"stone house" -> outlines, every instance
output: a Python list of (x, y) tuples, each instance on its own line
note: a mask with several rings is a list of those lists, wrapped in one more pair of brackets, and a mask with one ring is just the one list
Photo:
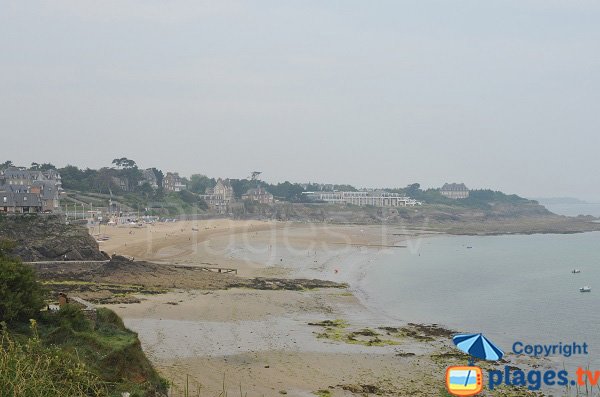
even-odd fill
[(440, 188), (440, 193), (444, 196), (453, 199), (464, 199), (469, 197), (469, 190), (464, 183), (445, 183), (441, 189)]
[(182, 179), (177, 172), (167, 172), (163, 180), (163, 187), (166, 192), (178, 192), (186, 189), (186, 185), (184, 184)]
[(215, 210), (219, 213), (227, 213), (229, 210), (230, 204), (234, 202), (234, 191), (229, 179), (222, 180), (220, 177), (213, 188), (207, 188), (204, 195), (200, 196), (206, 201), (210, 208)]
[(246, 193), (242, 195), (242, 200), (246, 200), (253, 201), (263, 204), (272, 204), (274, 201), (274, 196), (262, 187), (258, 187), (253, 189), (249, 189)]
[[(0, 191), (23, 194), (28, 193), (39, 194), (42, 205), (42, 211), (57, 211), (60, 207), (60, 197), (62, 190), (62, 181), (59, 173), (55, 169), (44, 171), (28, 170), (15, 167), (11, 167), (3, 171), (0, 177)], [(16, 196), (17, 203), (24, 197)]]
[(7, 213), (16, 213), (20, 214), (31, 213), (39, 213), (43, 211), (43, 208), (40, 194), (32, 193), (17, 193), (10, 191), (2, 191), (0, 194), (0, 212)]
[(142, 172), (142, 180), (138, 181), (140, 186), (144, 184), (144, 183), (148, 183), (153, 189), (157, 189), (159, 187), (158, 184), (158, 179), (153, 169), (146, 169), (140, 172)]

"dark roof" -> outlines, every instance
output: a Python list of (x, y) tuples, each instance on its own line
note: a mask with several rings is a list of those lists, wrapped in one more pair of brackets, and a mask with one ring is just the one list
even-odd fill
[(40, 186), (41, 188), (41, 195), (42, 199), (53, 199), (55, 198), (57, 194), (57, 190), (58, 190), (54, 181), (35, 181), (32, 186)]
[(29, 186), (27, 185), (14, 185), (6, 184), (8, 185), (4, 185), (0, 186), (0, 194), (1, 194), (5, 192), (16, 193), (28, 193), (29, 191)]
[(470, 190), (466, 187), (464, 183), (456, 184), (458, 183), (445, 183), (441, 189), (441, 191), (467, 191)]
[(247, 191), (244, 195), (273, 195), (267, 191), (262, 187), (257, 187), (259, 188), (252, 188)]
[(41, 171), (23, 170), (16, 168), (9, 168), (4, 171), (4, 177), (7, 179), (23, 179), (36, 180), (40, 180), (44, 179), (44, 175)]
[(39, 195), (32, 193), (22, 193), (4, 192), (0, 192), (0, 206), (15, 207), (41, 207), (42, 205)]

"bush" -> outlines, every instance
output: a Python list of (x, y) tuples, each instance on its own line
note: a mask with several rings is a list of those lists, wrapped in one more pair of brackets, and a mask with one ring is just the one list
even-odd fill
[(0, 397), (19, 396), (42, 396), (49, 397), (82, 396), (99, 397), (108, 396), (106, 385), (95, 375), (87, 369), (77, 356), (69, 354), (57, 347), (44, 347), (37, 335), (36, 322), (32, 321), (33, 336), (24, 343), (16, 342), (4, 328), (0, 336), (0, 381)]
[(0, 321), (10, 322), (32, 318), (36, 318), (44, 304), (45, 291), (37, 279), (33, 269), (23, 264), (18, 260), (9, 258), (5, 253), (10, 250), (8, 242), (0, 242)]
[(61, 326), (76, 331), (87, 331), (92, 329), (92, 325), (90, 321), (86, 318), (83, 312), (80, 308), (75, 305), (71, 304), (67, 304), (62, 306), (56, 317)]

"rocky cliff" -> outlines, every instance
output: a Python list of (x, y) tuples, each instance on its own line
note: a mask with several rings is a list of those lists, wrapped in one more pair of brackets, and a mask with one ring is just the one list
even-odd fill
[(99, 249), (96, 241), (88, 233), (84, 226), (70, 224), (66, 224), (62, 217), (54, 215), (1, 215), (0, 220), (0, 238), (16, 241), (16, 247), (12, 254), (19, 257), (24, 261), (80, 260), (103, 260), (107, 258)]

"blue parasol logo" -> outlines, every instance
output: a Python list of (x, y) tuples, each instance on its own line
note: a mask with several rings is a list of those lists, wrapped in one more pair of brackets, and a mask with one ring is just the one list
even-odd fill
[(496, 346), (480, 332), (476, 334), (461, 334), (453, 337), (453, 342), (459, 349), (473, 357), (489, 361), (495, 361), (499, 360), (503, 357), (504, 353), (501, 349)]

